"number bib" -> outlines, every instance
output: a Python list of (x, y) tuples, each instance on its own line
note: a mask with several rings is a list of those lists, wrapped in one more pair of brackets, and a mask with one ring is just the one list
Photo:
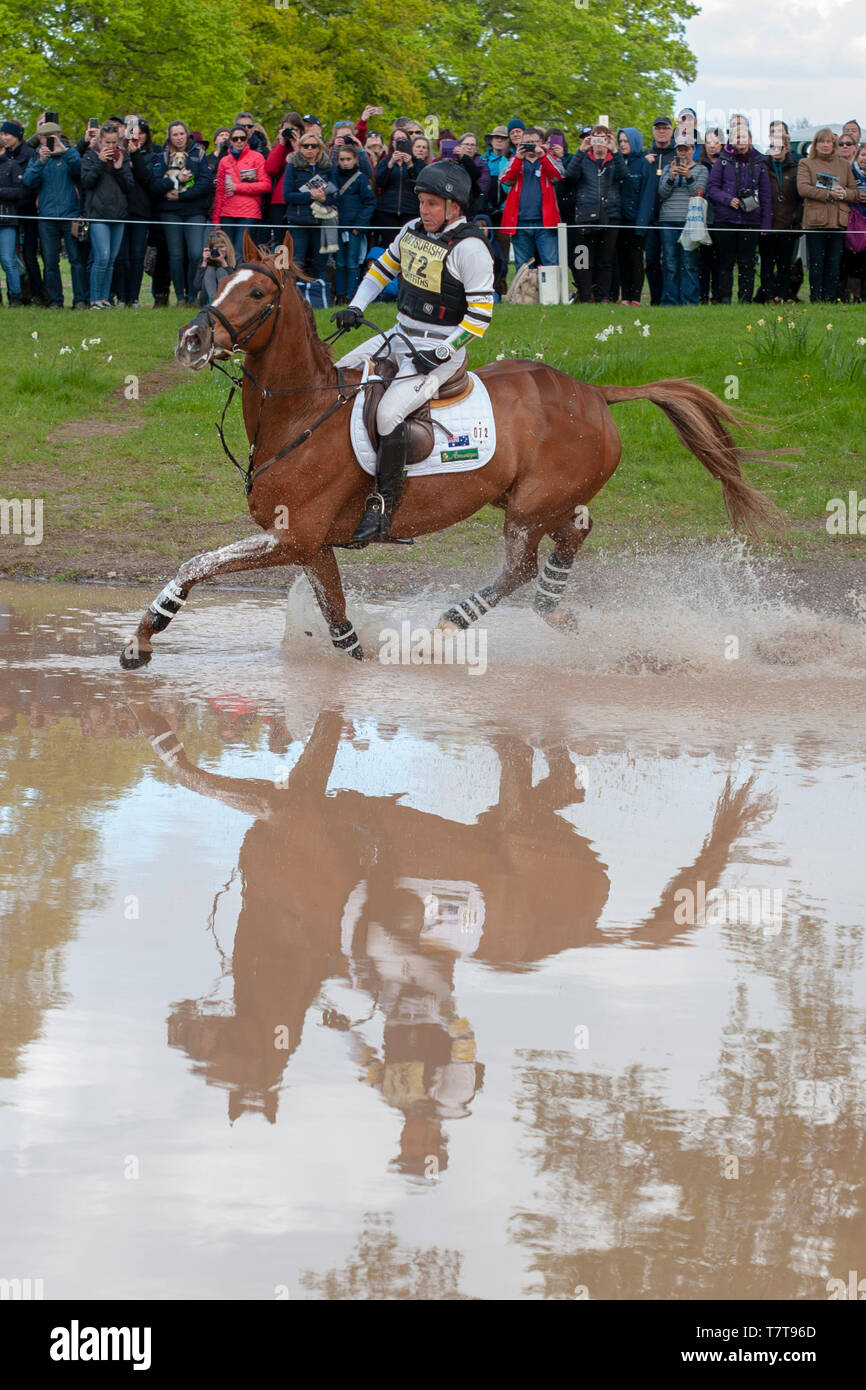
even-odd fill
[(443, 269), (450, 247), (442, 246), (433, 241), (412, 232), (404, 232), (400, 242), (400, 257), (401, 273), (403, 280), (417, 289), (436, 295), (441, 294)]

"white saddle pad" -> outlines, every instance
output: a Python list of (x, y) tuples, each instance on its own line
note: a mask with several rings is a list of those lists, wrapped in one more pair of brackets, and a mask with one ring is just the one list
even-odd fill
[[(496, 445), (495, 424), (489, 395), (480, 377), (469, 373), (473, 388), (467, 397), (452, 404), (431, 402), (431, 415), (434, 425), (434, 448), (426, 458), (408, 467), (407, 477), (468, 471), (483, 467), (492, 458)], [(370, 475), (375, 474), (376, 456), (363, 421), (364, 393), (359, 393), (354, 400), (350, 428), (352, 445), (359, 464)]]

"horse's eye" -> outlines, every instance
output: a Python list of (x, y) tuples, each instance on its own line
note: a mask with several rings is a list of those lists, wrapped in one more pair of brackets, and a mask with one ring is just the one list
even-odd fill
[(250, 290), (250, 296), (256, 299), (260, 299), (264, 298), (264, 292), (261, 288), (255, 287)]

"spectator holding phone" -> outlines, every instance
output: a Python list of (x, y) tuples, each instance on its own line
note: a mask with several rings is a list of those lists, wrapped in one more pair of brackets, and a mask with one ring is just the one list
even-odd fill
[(209, 220), (213, 201), (214, 179), (212, 168), (192, 139), (190, 129), (183, 120), (175, 120), (169, 124), (166, 142), (153, 161), (151, 191), (156, 201), (158, 215), (166, 236), (171, 277), (178, 303), (194, 303), (194, 277), (203, 249), (206, 225)]
[(244, 125), (236, 125), (231, 129), (228, 153), (222, 158), (217, 170), (213, 220), (215, 226), (222, 225), (233, 244), (237, 259), (242, 258), (243, 238), (246, 230), (253, 236), (262, 222), (262, 201), (272, 189), (271, 180), (265, 169), (265, 156), (251, 147)]
[(770, 143), (764, 158), (767, 167), (772, 195), (772, 235), (762, 238), (759, 249), (760, 257), (760, 286), (755, 298), (756, 302), (787, 301), (791, 299), (791, 270), (801, 227), (803, 203), (797, 189), (797, 164), (791, 152), (789, 136), (780, 128), (782, 123), (776, 122), (771, 130)]
[(676, 158), (665, 168), (659, 181), (658, 193), (660, 202), (659, 220), (664, 270), (662, 305), (698, 305), (700, 301), (700, 278), (698, 249), (685, 249), (679, 240), (688, 213), (690, 198), (702, 196), (708, 180), (708, 169), (694, 160), (695, 142), (689, 126), (677, 131), (675, 138)]
[(562, 168), (550, 155), (540, 128), (532, 127), (523, 130), (521, 125), (516, 152), (501, 176), (501, 182), (509, 187), (501, 221), (502, 231), (512, 236), (516, 270), (534, 258), (539, 265), (555, 265), (559, 263), (556, 230), (560, 218), (554, 185), (562, 178)]
[(286, 208), (286, 220), (292, 231), (295, 261), (318, 278), (323, 278), (327, 263), (321, 249), (321, 219), (314, 214), (314, 205), (323, 212), (337, 214), (337, 188), (333, 177), (330, 159), (323, 140), (308, 125), (298, 142), (297, 150), (288, 156), (284, 172), (283, 191)]
[(133, 175), (130, 160), (120, 143), (120, 128), (108, 121), (100, 129), (98, 137), (92, 141), (81, 162), (81, 184), (84, 196), (84, 214), (90, 221), (91, 260), (90, 265), (90, 307), (98, 309), (111, 308), (110, 294), (113, 271), (123, 237), (133, 185)]
[(837, 299), (839, 270), (845, 232), (849, 218), (849, 205), (858, 200), (858, 184), (848, 160), (839, 153), (837, 136), (826, 126), (815, 133), (808, 155), (797, 164), (797, 189), (804, 201), (803, 228), (807, 235), (807, 244), (810, 296), (812, 303)]
[[(295, 119), (296, 113), (290, 112), (282, 117), (277, 138), (265, 161), (265, 170), (272, 183), (272, 190), (269, 203), (269, 226), (283, 228), (286, 220), (286, 208), (283, 189), (285, 167), (288, 157), (297, 150), (302, 124), (299, 116)], [(278, 233), (273, 233), (274, 239), (278, 239)]]
[(621, 215), (621, 191), (628, 178), (626, 163), (611, 130), (605, 125), (595, 124), (569, 162), (565, 176), (575, 187), (575, 219), (579, 226), (577, 245), (578, 256), (573, 268), (578, 302), (592, 302), (594, 285), (598, 302), (609, 302), (612, 270)]
[(48, 308), (63, 307), (63, 289), (59, 263), (61, 240), (65, 246), (70, 269), (75, 309), (89, 307), (85, 269), (80, 253), (78, 240), (72, 235), (72, 220), (81, 216), (78, 189), (81, 167), (81, 158), (77, 150), (66, 139), (59, 124), (44, 120), (37, 128), (37, 149), (24, 174), (23, 183), (35, 192), (38, 202), (39, 232), (43, 255), (45, 287), (49, 299)]
[(738, 299), (740, 303), (752, 303), (754, 283), (756, 252), (761, 232), (767, 232), (771, 226), (772, 198), (766, 163), (752, 145), (751, 133), (745, 115), (732, 115), (728, 132), (729, 140), (712, 169), (707, 184), (707, 195), (714, 205), (714, 229), (711, 233), (718, 246), (719, 303), (731, 303), (733, 287), (733, 270), (736, 263), (738, 274)]
[[(423, 161), (412, 155), (411, 141), (403, 126), (395, 124), (387, 149), (379, 161), (375, 173), (378, 201), (373, 220), (375, 229), (371, 234), (371, 245), (388, 245), (406, 222), (419, 216), (418, 202), (414, 189), (415, 179), (424, 167)], [(410, 123), (407, 118), (398, 118), (398, 121)]]

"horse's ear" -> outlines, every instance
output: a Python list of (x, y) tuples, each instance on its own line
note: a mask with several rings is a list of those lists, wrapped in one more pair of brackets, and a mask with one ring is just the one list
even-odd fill
[(260, 261), (261, 257), (258, 246), (254, 242), (251, 237), (248, 230), (245, 230), (243, 242), (243, 260), (247, 262)]
[(290, 232), (287, 231), (282, 244), (286, 249), (288, 257), (288, 266), (290, 269), (293, 259), (293, 240)]

